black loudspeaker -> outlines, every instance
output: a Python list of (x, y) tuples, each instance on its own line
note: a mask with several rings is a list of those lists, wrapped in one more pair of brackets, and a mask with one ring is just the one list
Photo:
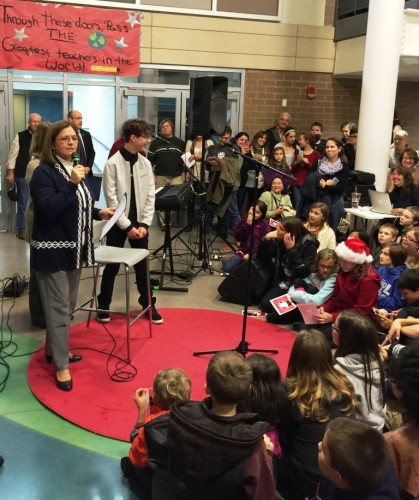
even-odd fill
[(189, 134), (207, 136), (210, 134), (220, 134), (225, 130), (227, 115), (227, 104), (228, 78), (221, 76), (206, 76), (202, 77), (191, 78), (190, 83), (189, 118), (188, 117), (189, 125), (188, 130)]

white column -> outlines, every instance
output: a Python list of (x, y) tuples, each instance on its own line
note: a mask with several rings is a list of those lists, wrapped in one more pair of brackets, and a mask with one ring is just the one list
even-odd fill
[(375, 183), (377, 191), (385, 191), (387, 172), (389, 161), (389, 149), (396, 95), (399, 63), (401, 48), (405, 0), (370, 0), (369, 6), (363, 74), (358, 132), (358, 140), (355, 169), (375, 173), (376, 179)]

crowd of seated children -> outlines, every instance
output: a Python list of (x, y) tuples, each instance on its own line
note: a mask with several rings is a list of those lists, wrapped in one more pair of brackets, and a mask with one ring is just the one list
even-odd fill
[(288, 292), (289, 288), (293, 285), (295, 278), (306, 278), (311, 272), (313, 263), (317, 253), (317, 243), (310, 234), (299, 218), (288, 217), (278, 221), (275, 231), (270, 232), (265, 236), (265, 240), (261, 242), (257, 256), (265, 267), (272, 267), (273, 280), (274, 286), (265, 295), (261, 301), (261, 308), (264, 313), (273, 313), (267, 317), (268, 321), (275, 322), (278, 316), (273, 307), (270, 300)]
[(400, 291), (396, 284), (399, 277), (407, 268), (405, 263), (407, 256), (407, 250), (397, 243), (387, 243), (382, 245), (379, 261), (380, 265), (377, 271), (381, 278), (381, 285), (378, 295), (377, 308), (382, 309), (386, 312), (391, 312), (399, 309), (405, 305), (405, 303), (401, 296)]
[(402, 500), (417, 498), (419, 494), (419, 346), (409, 346), (399, 351), (398, 356), (392, 356), (388, 369), (388, 374), (392, 389), (393, 396), (397, 398), (403, 407), (403, 425), (396, 430), (383, 434), (389, 446), (390, 455), (395, 472)]
[(315, 240), (318, 241), (318, 252), (325, 248), (334, 250), (336, 246), (336, 237), (335, 233), (328, 223), (330, 210), (327, 204), (322, 202), (315, 202), (310, 207), (307, 220), (305, 226), (312, 235)]
[(328, 421), (339, 416), (352, 416), (356, 402), (353, 387), (348, 378), (334, 368), (331, 350), (327, 341), (321, 333), (315, 330), (302, 330), (297, 337), (291, 351), (286, 378), (283, 382), (289, 406), (279, 424), (279, 433), (282, 455), (278, 462), (278, 471), (277, 488), (280, 494), (288, 500), (301, 500), (315, 495), (320, 475), (317, 459), (317, 445), (322, 440)]
[[(159, 409), (157, 413), (148, 414), (149, 402), (149, 391), (145, 388), (136, 389), (133, 400), (137, 408), (137, 420), (131, 435), (131, 445), (128, 457), (121, 458), (121, 468), (125, 476), (135, 481), (140, 482), (145, 491), (151, 494), (153, 473), (149, 466), (149, 448), (151, 448), (154, 455), (153, 459), (167, 464), (167, 454), (166, 439), (168, 414), (171, 406), (176, 400), (189, 400), (191, 391), (191, 383), (190, 379), (183, 370), (175, 368), (168, 368), (159, 371), (154, 379), (152, 400)], [(155, 428), (163, 431), (163, 439), (155, 440)]]
[[(291, 170), (288, 166), (285, 159), (285, 153), (284, 148), (280, 145), (278, 143), (270, 153), (268, 159), (268, 165), (272, 168), (263, 167), (262, 171), (264, 182), (263, 186), (266, 191), (270, 190), (273, 179), (279, 176), (282, 179), (285, 191), (290, 186), (291, 182), (291, 178), (286, 176), (291, 174)], [(279, 175), (282, 173), (287, 175)]]
[(361, 422), (347, 418), (337, 418), (329, 422), (323, 438), (319, 445), (318, 463), (322, 475), (315, 499), (320, 500), (368, 500), (399, 499), (398, 489), (396, 479), (390, 462), (388, 450), (383, 436), (380, 432)]
[(380, 284), (380, 277), (372, 268), (370, 264), (372, 260), (368, 246), (361, 240), (357, 238), (352, 238), (338, 244), (335, 250), (339, 261), (339, 270), (337, 275), (335, 287), (332, 295), (318, 310), (316, 317), (318, 324), (316, 327), (324, 333), (329, 340), (332, 336), (332, 324), (336, 319), (340, 312), (346, 309), (352, 309), (363, 315), (374, 318), (372, 308), (376, 306)]
[(384, 426), (385, 412), (384, 396), (385, 392), (385, 377), (383, 363), (380, 356), (378, 335), (376, 327), (371, 319), (352, 310), (343, 310), (333, 323), (333, 341), (337, 348), (335, 354), (335, 368), (347, 376), (353, 385), (357, 400), (355, 408), (355, 418), (382, 432)]
[(260, 201), (264, 202), (267, 206), (266, 214), (265, 216), (267, 220), (273, 219), (277, 220), (283, 217), (295, 216), (295, 211), (292, 205), (290, 197), (285, 191), (282, 178), (275, 174), (271, 181), (270, 190), (263, 192), (259, 198)]
[[(225, 351), (214, 355), (208, 364), (205, 388), (209, 397), (200, 402), (194, 401), (178, 401), (173, 404), (168, 425), (168, 440), (169, 472), (182, 482), (188, 494), (187, 499), (235, 499), (272, 500), (276, 498), (272, 466), (272, 443), (264, 433), (268, 430), (269, 424), (258, 420), (257, 414), (248, 412), (238, 413), (237, 406), (246, 397), (249, 392), (253, 377), (252, 369), (249, 363), (237, 352)], [(172, 498), (176, 498), (174, 491)]]
[[(239, 221), (234, 230), (234, 236), (239, 243), (238, 247), (235, 253), (231, 258), (224, 262), (221, 269), (222, 273), (231, 273), (244, 261), (249, 259), (249, 253), (251, 244), (253, 211), (253, 206), (249, 210), (246, 218)], [(253, 244), (252, 253), (256, 254), (260, 243), (266, 234), (272, 230), (269, 225), (264, 219), (266, 213), (267, 207), (264, 202), (260, 200), (256, 202), (255, 209), (255, 222), (253, 228)]]

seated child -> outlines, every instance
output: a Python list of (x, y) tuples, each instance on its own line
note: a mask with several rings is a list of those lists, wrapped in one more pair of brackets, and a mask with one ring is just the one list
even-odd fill
[[(296, 278), (293, 285), (289, 288), (288, 293), (294, 302), (298, 304), (305, 303), (313, 303), (317, 306), (321, 305), (332, 295), (335, 285), (338, 266), (338, 261), (337, 256), (334, 250), (324, 249), (317, 253), (313, 266), (313, 272), (305, 278)], [(266, 320), (270, 322), (275, 322), (275, 317), (278, 323), (283, 324), (301, 320), (301, 315), (298, 309), (295, 309), (278, 317), (278, 315), (270, 317), (273, 313), (267, 313)]]
[(237, 413), (237, 406), (248, 394), (253, 377), (252, 369), (243, 357), (236, 352), (225, 351), (215, 354), (210, 360), (206, 375), (206, 391), (210, 396), (201, 402), (193, 401), (179, 401), (174, 404), (170, 413), (168, 429), (169, 472), (185, 485), (189, 497), (202, 500), (219, 499), (254, 499), (275, 500), (275, 486), (272, 469), (272, 443), (264, 434), (269, 427), (268, 423), (260, 422), (255, 413)]
[(381, 278), (381, 285), (378, 295), (377, 308), (382, 309), (386, 312), (391, 312), (399, 309), (405, 305), (405, 301), (402, 299), (400, 291), (396, 284), (399, 277), (407, 268), (405, 263), (407, 256), (407, 252), (400, 244), (394, 243), (386, 243), (382, 245), (379, 261), (380, 266), (377, 271)]
[[(190, 399), (191, 385), (190, 379), (183, 370), (175, 368), (168, 368), (158, 372), (153, 381), (153, 402), (161, 409), (158, 413), (147, 415), (147, 411), (149, 403), (149, 394), (148, 389), (142, 388), (136, 390), (134, 397), (134, 401), (138, 409), (137, 420), (136, 424), (130, 436), (132, 442), (128, 457), (121, 458), (121, 469), (126, 477), (140, 481), (147, 490), (151, 493), (152, 472), (149, 468), (148, 444), (147, 434), (153, 435), (151, 429), (156, 424), (160, 423), (159, 419), (165, 419), (163, 425), (167, 432), (167, 415), (172, 404), (176, 401)], [(162, 453), (164, 454), (163, 458), (167, 463), (167, 448)]]
[(379, 259), (382, 245), (386, 243), (392, 243), (396, 241), (398, 235), (398, 231), (397, 227), (389, 223), (385, 223), (380, 226), (378, 230), (377, 241), (378, 239), (378, 244), (374, 251), (373, 256), (373, 263), (372, 265), (374, 269), (378, 269), (380, 266)]
[[(238, 222), (234, 230), (235, 239), (240, 242), (237, 250), (234, 256), (224, 262), (221, 271), (224, 273), (231, 273), (245, 260), (249, 260), (250, 241), (252, 228), (253, 206), (248, 210), (247, 219), (243, 219)], [(265, 202), (259, 200), (256, 204), (254, 231), (254, 240), (252, 254), (256, 255), (259, 245), (267, 233), (271, 231), (269, 224), (264, 219), (267, 209)]]
[(387, 447), (383, 436), (380, 432), (361, 422), (343, 417), (339, 417), (329, 422), (326, 433), (319, 445), (318, 463), (323, 476), (319, 484), (317, 498), (322, 500), (329, 499), (354, 500), (395, 499), (399, 498), (397, 485), (390, 462)]
[(403, 233), (406, 230), (410, 227), (419, 226), (419, 207), (415, 206), (409, 206), (403, 210), (403, 212), (399, 220), (399, 224)]
[(409, 346), (400, 351), (399, 356), (392, 357), (389, 366), (389, 376), (392, 382), (392, 393), (401, 402), (403, 409), (403, 425), (399, 428), (384, 435), (390, 450), (390, 455), (396, 474), (398, 484), (403, 498), (417, 498), (419, 494), (419, 347)]
[(405, 345), (412, 344), (419, 344), (419, 269), (407, 269), (400, 276), (396, 284), (400, 291), (403, 298), (408, 304), (397, 312), (395, 320), (393, 314), (384, 314), (379, 310), (375, 310), (375, 320), (386, 330), (388, 330), (387, 337), (387, 341), (391, 343), (400, 343)]

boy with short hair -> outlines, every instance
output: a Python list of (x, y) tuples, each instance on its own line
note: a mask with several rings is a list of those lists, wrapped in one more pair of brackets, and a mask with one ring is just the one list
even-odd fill
[(314, 144), (313, 147), (314, 150), (318, 151), (321, 156), (323, 156), (325, 152), (326, 142), (328, 142), (324, 139), (322, 139), (323, 127), (322, 123), (317, 121), (316, 121), (311, 124), (310, 131), (311, 138)]
[(186, 486), (188, 498), (204, 500), (220, 499), (239, 500), (246, 499), (263, 500), (273, 500), (275, 496), (275, 486), (272, 469), (272, 443), (264, 434), (270, 424), (257, 421), (257, 413), (237, 413), (237, 405), (249, 391), (253, 376), (251, 367), (237, 352), (225, 351), (214, 354), (208, 366), (206, 377), (206, 391), (210, 396), (201, 402), (192, 401), (175, 402), (170, 413), (168, 429), (169, 471)]
[(149, 468), (149, 448), (151, 449), (150, 460), (154, 461), (167, 468), (167, 425), (169, 409), (175, 401), (190, 399), (191, 387), (191, 380), (182, 369), (168, 368), (159, 371), (153, 380), (153, 393), (152, 400), (160, 408), (159, 412), (147, 416), (147, 411), (149, 403), (149, 391), (145, 388), (137, 389), (133, 398), (138, 410), (136, 424), (130, 436), (132, 442), (128, 457), (121, 458), (121, 468), (125, 476), (131, 479), (139, 480), (146, 489), (151, 493), (152, 481), (152, 472)]
[(373, 267), (377, 270), (380, 266), (379, 259), (382, 247), (385, 243), (392, 243), (396, 241), (398, 235), (398, 231), (397, 227), (389, 223), (385, 223), (380, 226), (378, 230), (377, 241), (378, 239), (378, 244), (373, 254)]
[(370, 426), (359, 421), (343, 417), (339, 417), (330, 421), (322, 442), (319, 443), (319, 467), (324, 477), (320, 480), (317, 496), (317, 500), (368, 500), (388, 498), (399, 499), (397, 484), (391, 467), (386, 444), (382, 434)]

